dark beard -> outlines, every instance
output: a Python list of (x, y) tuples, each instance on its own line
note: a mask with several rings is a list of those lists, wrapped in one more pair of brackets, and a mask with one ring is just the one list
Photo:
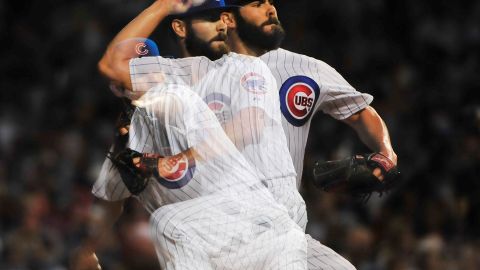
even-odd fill
[(212, 39), (208, 41), (204, 41), (199, 38), (193, 30), (190, 23), (187, 23), (187, 34), (185, 40), (185, 44), (187, 50), (191, 56), (204, 56), (208, 58), (213, 61), (214, 61), (220, 58), (225, 54), (229, 53), (229, 49), (226, 44), (218, 47), (218, 49), (211, 48), (214, 41), (226, 41), (227, 37), (225, 34), (221, 33)]
[[(237, 32), (241, 40), (246, 43), (250, 47), (257, 48), (261, 50), (265, 50), (268, 51), (278, 49), (283, 41), (286, 35), (284, 30), (281, 24), (278, 20), (273, 18), (268, 20), (258, 27), (255, 25), (246, 21), (240, 14), (237, 10), (235, 13), (235, 17), (237, 24)], [(266, 33), (261, 30), (266, 25), (275, 24), (278, 26), (274, 28), (272, 33)]]

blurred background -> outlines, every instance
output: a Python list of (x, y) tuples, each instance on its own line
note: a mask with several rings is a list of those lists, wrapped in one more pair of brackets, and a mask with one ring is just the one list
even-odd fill
[[(405, 183), (397, 190), (381, 197), (375, 195), (366, 203), (344, 196), (320, 192), (311, 185), (311, 168), (316, 159), (329, 159), (367, 151), (350, 128), (320, 113), (313, 120), (305, 164), (303, 194), (309, 209), (309, 233), (346, 257), (360, 270), (401, 269), (480, 269), (480, 99), (476, 93), (480, 87), (480, 2), (471, 0), (458, 1), (314, 0), (279, 1), (275, 4), (288, 35), (283, 47), (324, 61), (334, 67), (357, 89), (375, 96), (374, 106), (388, 124)], [(0, 4), (0, 37), (4, 45), (0, 53), (0, 269), (67, 269), (69, 257), (79, 243), (83, 224), (93, 199), (90, 190), (113, 137), (114, 123), (122, 104), (109, 92), (108, 84), (97, 72), (96, 65), (108, 43), (119, 30), (151, 2), (144, 0), (60, 0), (28, 1), (2, 0)], [(156, 269), (155, 253), (148, 239), (148, 216), (134, 200), (127, 204), (124, 215), (98, 253), (104, 269)], [(153, 37), (163, 55), (175, 54), (167, 36), (156, 33)]]

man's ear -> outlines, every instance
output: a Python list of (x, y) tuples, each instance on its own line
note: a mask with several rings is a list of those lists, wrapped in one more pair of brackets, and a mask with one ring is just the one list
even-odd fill
[(185, 38), (187, 34), (186, 31), (186, 23), (183, 21), (178, 19), (175, 19), (171, 21), (171, 26), (176, 35), (180, 38)]
[(231, 12), (222, 12), (220, 17), (222, 21), (226, 24), (228, 28), (233, 29), (237, 28), (236, 27), (236, 23), (234, 14)]

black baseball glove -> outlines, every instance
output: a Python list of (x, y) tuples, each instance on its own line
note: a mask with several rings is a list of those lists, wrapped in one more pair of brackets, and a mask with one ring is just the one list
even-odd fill
[[(373, 153), (369, 154), (357, 155), (341, 160), (321, 162), (316, 162), (314, 169), (314, 184), (321, 189), (328, 192), (338, 192), (361, 196), (368, 199), (372, 192), (382, 193), (391, 189), (398, 183), (399, 171), (393, 162), (385, 156), (379, 153)], [(382, 172), (383, 180), (379, 180), (372, 172), (378, 167)]]
[(115, 125), (115, 137), (112, 152), (116, 155), (126, 147), (129, 136), (128, 135), (128, 129), (133, 115), (135, 111), (135, 107), (128, 102), (123, 99), (123, 109), (119, 116)]
[[(127, 148), (126, 148), (116, 153), (109, 153), (107, 156), (117, 168), (125, 185), (132, 195), (139, 195), (146, 187), (152, 176), (158, 175), (158, 159), (162, 156), (156, 155), (151, 155), (143, 154)], [(134, 158), (139, 158), (139, 163), (134, 163)]]

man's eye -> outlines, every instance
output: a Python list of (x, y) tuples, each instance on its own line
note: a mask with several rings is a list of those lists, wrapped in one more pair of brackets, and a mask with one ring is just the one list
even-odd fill
[(219, 20), (220, 18), (217, 16), (210, 16), (205, 19), (210, 22), (215, 22)]
[(219, 20), (220, 19), (218, 15), (212, 15), (214, 14), (210, 15), (206, 14), (207, 15), (199, 16), (198, 19), (204, 20), (210, 22), (215, 22)]

